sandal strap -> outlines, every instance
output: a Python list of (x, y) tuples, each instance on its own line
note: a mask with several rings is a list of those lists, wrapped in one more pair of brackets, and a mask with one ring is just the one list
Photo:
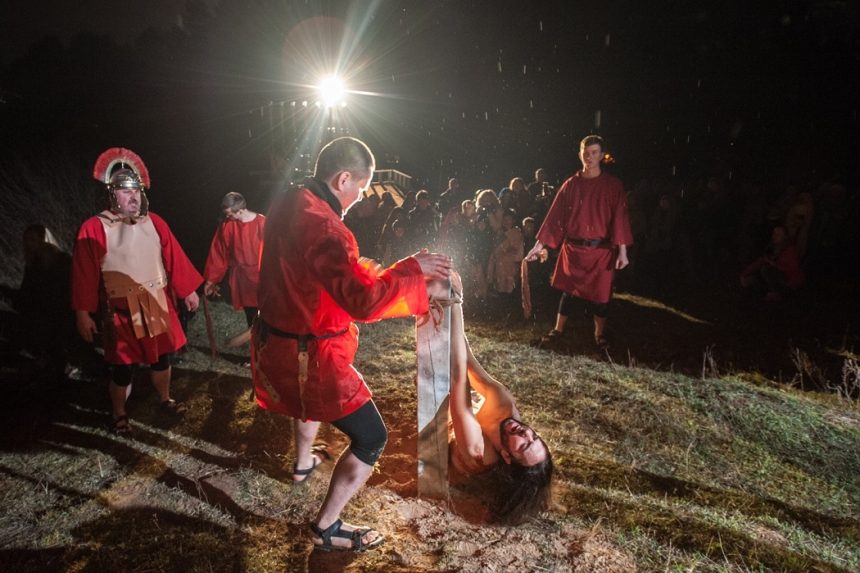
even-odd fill
[[(331, 545), (331, 537), (335, 534), (340, 531), (340, 528), (343, 523), (341, 519), (338, 519), (324, 530), (314, 523), (309, 524), (313, 533), (322, 539), (324, 545)], [(337, 537), (343, 537), (342, 535)]]
[(292, 473), (296, 475), (308, 475), (312, 473), (323, 461), (314, 453), (312, 456), (314, 462), (312, 466), (308, 468), (300, 469), (295, 464), (293, 467)]

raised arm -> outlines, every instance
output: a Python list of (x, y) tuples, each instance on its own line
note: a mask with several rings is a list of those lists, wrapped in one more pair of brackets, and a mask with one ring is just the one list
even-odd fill
[[(484, 438), (479, 424), (472, 409), (471, 394), (468, 378), (468, 348), (464, 333), (464, 324), (461, 304), (453, 304), (451, 308), (451, 386), (449, 406), (457, 450), (456, 455), (467, 471), (476, 472), (484, 468)], [(428, 283), (428, 293), (431, 298), (448, 298), (448, 280), (438, 280)], [(455, 290), (461, 290), (460, 277), (453, 273), (452, 278)]]

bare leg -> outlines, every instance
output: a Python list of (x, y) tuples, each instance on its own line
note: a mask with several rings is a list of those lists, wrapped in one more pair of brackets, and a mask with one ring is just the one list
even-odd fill
[(127, 415), (125, 406), (128, 397), (131, 393), (132, 385), (120, 386), (111, 381), (109, 383), (109, 394), (111, 401), (114, 419)]
[(557, 313), (556, 321), (554, 329), (559, 332), (564, 332), (564, 331), (568, 317)]
[(595, 315), (593, 316), (594, 326), (594, 333), (595, 339), (600, 339), (603, 335), (606, 323), (606, 317), (600, 317)]
[[(319, 428), (321, 422), (303, 422), (294, 418), (294, 433), (296, 464), (296, 469), (307, 469), (313, 467), (318, 461), (314, 459), (316, 456), (312, 454), (311, 449)], [(293, 481), (302, 481), (305, 476), (293, 474)]]
[(170, 399), (171, 366), (166, 369), (161, 371), (150, 370), (150, 374), (151, 380), (159, 396), (160, 402), (164, 402)]
[[(347, 450), (340, 457), (333, 471), (326, 497), (316, 517), (315, 522), (320, 529), (324, 530), (333, 524), (339, 517), (345, 506), (364, 484), (372, 473), (374, 467), (364, 463)], [(362, 537), (363, 544), (371, 543), (382, 534), (372, 529)], [(351, 546), (351, 540), (333, 537), (330, 543), (347, 547)], [(348, 532), (358, 529), (352, 525), (344, 523), (341, 527), (341, 531)]]

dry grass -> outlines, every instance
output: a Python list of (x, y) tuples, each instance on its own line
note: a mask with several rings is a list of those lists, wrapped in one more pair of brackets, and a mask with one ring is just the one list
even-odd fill
[[(497, 328), (477, 323), (468, 331), (474, 349), (489, 371), (507, 383), (518, 398), (523, 416), (541, 432), (551, 447), (558, 470), (554, 509), (540, 519), (517, 528), (491, 527), (480, 522), (481, 495), (468, 488), (452, 491), (452, 506), (415, 498), (414, 326), (407, 320), (363, 326), (357, 367), (366, 377), (390, 429), (389, 446), (368, 486), (347, 510), (346, 519), (377, 525), (389, 538), (380, 550), (360, 556), (311, 553), (303, 528), (324, 496), (329, 463), (303, 488), (290, 486), (291, 430), (288, 421), (259, 410), (251, 401), (242, 351), (210, 359), (201, 315), (191, 323), (191, 347), (175, 377), (177, 395), (191, 403), (191, 412), (175, 426), (153, 413), (154, 396), (147, 384), (138, 384), (130, 403), (135, 439), (118, 439), (105, 430), (107, 399), (100, 384), (82, 385), (48, 393), (22, 378), (8, 379), (0, 464), (0, 488), (4, 510), (0, 522), (0, 570), (7, 571), (675, 571), (860, 571), (860, 411), (848, 401), (755, 384), (739, 377), (691, 377), (536, 350), (526, 343), (532, 334), (524, 327)], [(242, 316), (221, 303), (213, 305), (221, 341), (242, 329)], [(325, 426), (321, 435), (337, 448), (344, 444), (337, 432)]]

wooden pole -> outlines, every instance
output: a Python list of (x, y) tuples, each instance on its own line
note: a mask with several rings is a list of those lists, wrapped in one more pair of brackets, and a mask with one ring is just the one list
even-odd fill
[(418, 494), (422, 497), (448, 499), (448, 430), (449, 410), (448, 406), (451, 381), (451, 306), (433, 305), (431, 300), (430, 314), (417, 317), (416, 330), (418, 426)]

